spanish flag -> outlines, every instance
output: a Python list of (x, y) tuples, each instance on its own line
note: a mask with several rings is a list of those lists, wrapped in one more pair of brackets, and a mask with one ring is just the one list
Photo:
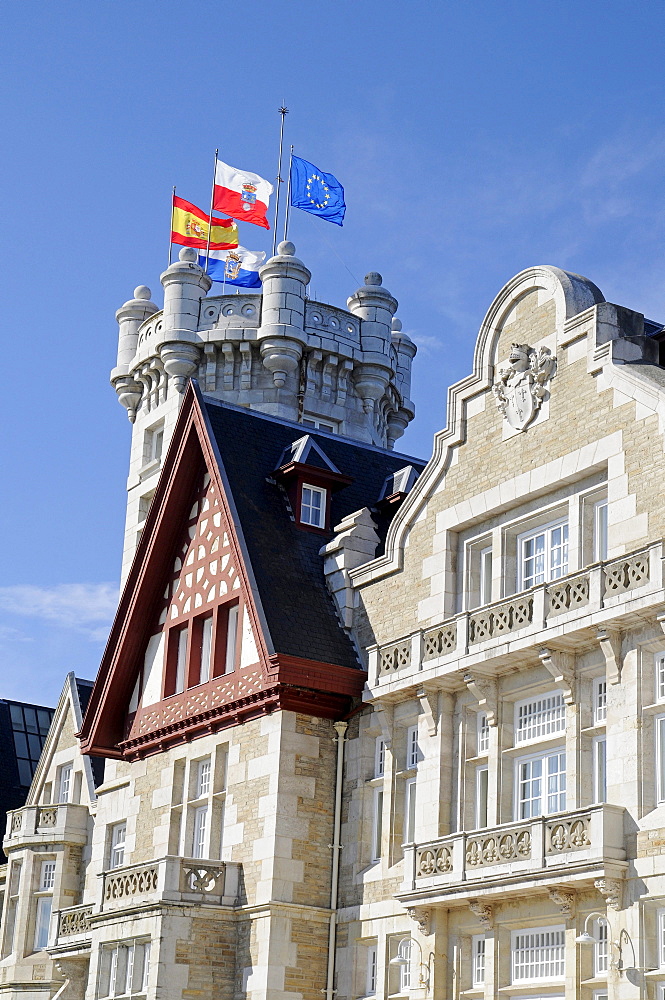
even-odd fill
[[(207, 247), (209, 223), (209, 215), (184, 199), (174, 196), (173, 201), (171, 241), (177, 244), (202, 249)], [(210, 245), (211, 250), (235, 249), (239, 242), (237, 224), (231, 219), (221, 219), (213, 218)]]

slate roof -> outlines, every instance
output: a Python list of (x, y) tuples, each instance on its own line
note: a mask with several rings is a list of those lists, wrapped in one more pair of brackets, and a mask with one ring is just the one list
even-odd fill
[(352, 642), (341, 627), (323, 575), (323, 560), (318, 552), (335, 532), (317, 533), (296, 527), (285, 492), (274, 479), (274, 471), (287, 447), (308, 432), (343, 475), (353, 476), (353, 482), (332, 493), (330, 525), (335, 526), (348, 514), (378, 502), (386, 477), (410, 464), (422, 472), (425, 461), (349, 440), (328, 432), (306, 428), (299, 424), (274, 418), (202, 396), (201, 401), (219, 451), (222, 466), (239, 519), (275, 652), (302, 658), (358, 668), (359, 664)]

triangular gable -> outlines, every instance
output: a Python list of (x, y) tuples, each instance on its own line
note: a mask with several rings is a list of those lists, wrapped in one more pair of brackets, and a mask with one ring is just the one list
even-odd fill
[(306, 434), (294, 442), (284, 450), (277, 465), (276, 470), (292, 463), (326, 469), (336, 475), (340, 475), (340, 471), (311, 436)]
[[(53, 760), (63, 741), (70, 747), (71, 739), (81, 729), (82, 717), (80, 697), (75, 674), (71, 671), (67, 676), (49, 730), (26, 800), (26, 805), (36, 805), (43, 801), (44, 785), (52, 771)], [(82, 756), (83, 780), (81, 788), (81, 803), (91, 805), (96, 801), (95, 784), (91, 758), (81, 754), (78, 747), (74, 756)]]
[[(305, 711), (314, 700), (317, 715), (338, 716), (362, 684), (362, 672), (340, 667), (333, 683), (329, 665), (278, 656), (273, 646), (233, 497), (198, 389), (192, 384), (187, 390), (157, 488), (120, 603), (80, 734), (84, 752), (132, 759), (290, 704)], [(202, 684), (189, 674), (195, 629), (202, 630), (205, 614), (225, 615), (232, 604), (237, 605), (237, 632), (238, 656), (235, 670), (214, 674)], [(176, 631), (186, 625), (191, 631), (182, 645), (190, 650), (184, 690), (172, 682), (178, 659)], [(301, 684), (308, 685), (305, 693), (298, 690)]]

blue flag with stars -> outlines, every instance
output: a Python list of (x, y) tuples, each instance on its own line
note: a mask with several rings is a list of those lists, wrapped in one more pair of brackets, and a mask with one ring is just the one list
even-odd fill
[(342, 226), (345, 213), (344, 189), (337, 179), (331, 174), (324, 172), (311, 163), (297, 156), (292, 156), (290, 173), (291, 206), (318, 216), (338, 225)]

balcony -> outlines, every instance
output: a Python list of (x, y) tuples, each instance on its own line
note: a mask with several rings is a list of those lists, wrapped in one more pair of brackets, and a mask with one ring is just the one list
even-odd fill
[(589, 808), (473, 832), (452, 834), (434, 841), (405, 848), (405, 880), (399, 895), (408, 894), (406, 898), (440, 897), (449, 901), (450, 897), (463, 899), (493, 890), (502, 894), (524, 891), (525, 883), (550, 883), (591, 881), (604, 875), (606, 866), (611, 868), (615, 878), (626, 867), (624, 846), (623, 807), (605, 804)]
[(378, 685), (370, 697), (381, 693), (381, 688), (410, 677), (413, 673), (444, 669), (450, 663), (456, 671), (481, 658), (486, 660), (538, 644), (546, 644), (559, 636), (607, 624), (614, 618), (644, 615), (643, 608), (663, 603), (663, 542), (658, 542), (617, 559), (597, 564), (547, 584), (542, 584), (498, 602), (458, 614), (433, 627), (423, 629), (383, 646), (370, 650), (369, 683)]
[(53, 843), (67, 843), (84, 845), (87, 839), (88, 809), (85, 805), (69, 803), (40, 806), (27, 806), (8, 812), (6, 834), (2, 844), (6, 852), (22, 847)]

